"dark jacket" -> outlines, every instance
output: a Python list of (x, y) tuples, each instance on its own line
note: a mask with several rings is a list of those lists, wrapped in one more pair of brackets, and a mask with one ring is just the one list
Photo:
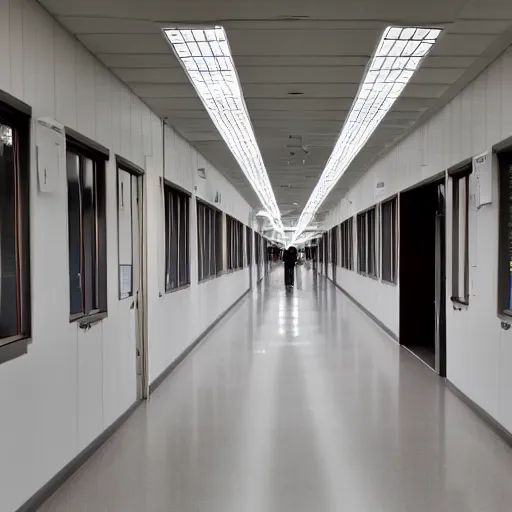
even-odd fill
[(297, 252), (295, 247), (290, 247), (290, 248), (284, 251), (283, 260), (285, 264), (286, 265), (288, 265), (292, 266), (296, 264), (297, 258)]

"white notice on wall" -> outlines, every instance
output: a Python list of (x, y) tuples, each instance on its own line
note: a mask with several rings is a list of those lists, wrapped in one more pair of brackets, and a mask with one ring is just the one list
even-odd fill
[(384, 181), (379, 181), (376, 183), (375, 194), (375, 199), (377, 199), (383, 197), (385, 194), (386, 189)]
[(481, 206), (492, 203), (492, 151), (488, 151), (473, 158), (473, 167), (476, 178), (476, 207), (478, 210)]
[(54, 192), (59, 183), (60, 171), (62, 164), (64, 141), (64, 128), (57, 122), (47, 118), (39, 118), (36, 124), (36, 159), (39, 191), (45, 193)]
[(132, 295), (132, 265), (120, 265), (119, 279), (120, 281), (120, 298), (123, 299), (128, 297)]

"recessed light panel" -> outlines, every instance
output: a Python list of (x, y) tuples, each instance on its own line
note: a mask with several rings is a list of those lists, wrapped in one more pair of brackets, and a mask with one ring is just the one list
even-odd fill
[(277, 226), (282, 227), (281, 216), (255, 136), (246, 106), (224, 28), (218, 26), (206, 28), (173, 28), (164, 30), (165, 35), (217, 129), (221, 135), (257, 194), (260, 201)]
[(324, 200), (346, 170), (398, 98), (424, 58), (428, 54), (435, 43), (441, 31), (436, 29), (409, 27), (387, 27), (375, 53), (332, 153), (320, 178), (301, 215), (295, 233), (295, 237), (299, 236), (307, 226)]

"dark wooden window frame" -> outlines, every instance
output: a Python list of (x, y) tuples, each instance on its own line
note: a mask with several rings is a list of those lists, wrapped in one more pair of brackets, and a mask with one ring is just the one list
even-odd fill
[[(357, 214), (356, 220), (357, 238), (357, 270), (360, 274), (373, 279), (378, 279), (378, 262), (377, 239), (377, 209), (375, 205)], [(369, 223), (370, 213), (373, 213), (373, 229), (370, 228)], [(373, 272), (370, 266), (370, 253), (373, 249)], [(362, 249), (364, 249), (364, 263), (362, 257), (363, 253)], [(364, 238), (361, 236), (364, 230)]]
[[(119, 155), (115, 155), (116, 161), (116, 180), (117, 228), (118, 258), (118, 296), (119, 300), (124, 300), (121, 296), (120, 277), (121, 269), (120, 260), (119, 215), (119, 170), (126, 172), (132, 176), (138, 178), (143, 177), (145, 173), (143, 169)], [(143, 245), (143, 222), (140, 227), (140, 238), (139, 243)], [(133, 296), (133, 255), (132, 258), (132, 291), (128, 298)], [(143, 193), (144, 188), (142, 182), (139, 186), (139, 181), (137, 181), (139, 188), (138, 192)], [(133, 242), (133, 238), (132, 241), (132, 256), (134, 251)], [(142, 270), (143, 262), (141, 257), (140, 264)], [(142, 199), (138, 197), (137, 201)]]
[[(190, 287), (190, 205), (191, 194), (184, 189), (163, 178), (164, 220), (165, 262), (165, 293), (173, 293)], [(171, 262), (170, 249), (174, 239), (171, 235), (170, 214), (169, 207), (170, 197), (174, 195), (179, 201), (178, 210), (177, 228), (178, 236), (176, 242), (177, 272), (176, 276), (177, 282), (173, 285), (168, 282), (167, 276), (170, 275), (170, 264), (175, 264), (175, 262)], [(181, 268), (181, 260), (184, 259), (184, 269)], [(186, 208), (182, 208), (182, 199)], [(185, 275), (181, 275), (183, 270)], [(184, 216), (181, 215), (185, 212)]]
[[(214, 238), (210, 240), (210, 250), (213, 246), (213, 251), (209, 250), (206, 256), (208, 270), (207, 275), (204, 275), (202, 268), (203, 257), (200, 252), (200, 244), (199, 217), (196, 224), (198, 248), (197, 246), (198, 283), (202, 283), (211, 280), (221, 275), (223, 271), (223, 265), (222, 250), (223, 235), (222, 222), (220, 233), (218, 223), (219, 219), (222, 221), (223, 212), (203, 200), (196, 198), (196, 210), (198, 217), (201, 208), (208, 210), (211, 217), (211, 222), (213, 229), (209, 236)], [(205, 247), (203, 239), (203, 249)], [(220, 256), (220, 262), (218, 261)]]
[[(88, 311), (86, 296), (91, 293), (89, 289), (87, 273), (82, 270), (81, 274), (82, 300), (82, 313), (70, 313), (70, 322), (78, 321), (81, 327), (86, 328), (92, 324), (108, 316), (107, 290), (106, 218), (106, 165), (110, 155), (108, 150), (96, 142), (78, 133), (70, 128), (66, 128), (66, 152), (71, 152), (79, 157), (79, 164), (81, 170), (85, 159), (91, 160), (94, 165), (96, 184), (96, 210), (94, 219), (96, 234), (96, 255), (97, 307)], [(82, 261), (80, 265), (85, 265), (84, 254), (84, 234), (80, 233)], [(82, 221), (85, 214), (81, 209)]]
[[(380, 243), (381, 249), (380, 253), (381, 265), (381, 278), (384, 283), (393, 284), (397, 284), (398, 274), (398, 254), (399, 250), (398, 239), (398, 205), (399, 203), (397, 194), (396, 195), (387, 199), (380, 204)], [(390, 214), (390, 241), (389, 239), (390, 247), (389, 248), (391, 253), (389, 262), (390, 268), (386, 267), (384, 259), (385, 247), (384, 247), (387, 242), (384, 231), (385, 215), (384, 209), (389, 205), (391, 209)]]
[[(470, 176), (472, 172), (472, 164), (467, 164), (447, 172), (452, 181), (452, 290), (451, 301), (457, 303), (464, 305), (469, 305), (469, 206), (470, 194), (469, 190), (470, 180)], [(462, 249), (463, 253), (464, 277), (464, 293), (461, 295), (459, 288), (460, 258), (459, 236), (461, 227), (459, 222), (460, 204), (460, 193), (459, 182), (465, 179), (465, 245)]]
[(16, 218), (15, 223), (16, 237), (17, 299), (18, 303), (17, 326), (18, 333), (13, 336), (5, 337), (0, 339), (0, 363), (10, 360), (26, 353), (31, 333), (30, 243), (30, 154), (31, 116), (32, 112), (30, 107), (7, 93), (0, 91), (0, 121), (12, 128), (13, 132), (13, 140), (17, 153), (17, 165), (15, 169), (15, 200)]

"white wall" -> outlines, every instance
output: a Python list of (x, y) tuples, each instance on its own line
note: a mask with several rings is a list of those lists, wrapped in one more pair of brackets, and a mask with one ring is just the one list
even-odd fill
[[(126, 336), (117, 290), (117, 226), (115, 153), (146, 169), (146, 213), (147, 233), (150, 378), (154, 378), (225, 309), (247, 289), (249, 280), (247, 269), (198, 286), (196, 266), (195, 207), (191, 230), (192, 286), (187, 290), (159, 297), (163, 289), (163, 220), (159, 177), (163, 175), (210, 202), (212, 191), (222, 191), (222, 208), (247, 224), (250, 208), (227, 181), (171, 130), (167, 131), (165, 172), (163, 166), (161, 121), (42, 9), (32, 0), (0, 0), (0, 88), (30, 105), (33, 110), (33, 119), (48, 116), (109, 148), (112, 154), (107, 169), (107, 221), (108, 317), (85, 333), (69, 320), (69, 300), (67, 226), (67, 198), (65, 172), (61, 174), (51, 195), (38, 192), (35, 171), (35, 142), (32, 138), (31, 187), (31, 244), (32, 342), (26, 355), (0, 366), (0, 511), (9, 512), (18, 508), (128, 408), (136, 399), (135, 348)], [(197, 181), (196, 167), (207, 166), (208, 180)]]
[[(197, 258), (197, 235), (191, 236), (190, 246), (191, 264), (191, 286), (187, 289), (172, 293), (165, 294), (164, 237), (164, 219), (160, 185), (160, 175), (154, 172), (148, 180), (148, 205), (153, 207), (148, 210), (148, 225), (151, 244), (148, 265), (151, 273), (148, 277), (149, 295), (149, 373), (151, 382), (176, 359), (181, 353), (188, 346), (232, 304), (249, 289), (249, 268), (226, 274), (219, 278), (198, 283)], [(216, 206), (247, 225), (250, 219), (251, 209), (225, 177), (217, 171), (194, 149), (170, 128), (165, 128), (165, 167), (164, 174), (166, 179), (190, 192), (196, 197)], [(196, 208), (192, 200), (191, 217), (191, 232), (195, 234), (196, 224)], [(206, 169), (206, 179), (200, 178), (196, 170), (202, 166)], [(218, 191), (222, 202), (215, 204), (214, 199)]]
[[(512, 135), (512, 49), (509, 49), (437, 115), (420, 127), (370, 168), (330, 214), (326, 226), (330, 227), (384, 199), (375, 197), (376, 183), (382, 180), (385, 184), (386, 198), (491, 148)], [(447, 377), (468, 396), (501, 423), (507, 430), (512, 431), (512, 402), (509, 397), (512, 386), (512, 331), (503, 330), (497, 312), (498, 215), (497, 186), (497, 170), (494, 166), (494, 203), (475, 211), (475, 175), (470, 176), (471, 203), (470, 208), (470, 306), (460, 311), (454, 310), (449, 299), (451, 292), (451, 181), (448, 188), (447, 219)], [(356, 273), (337, 270), (338, 283), (394, 332), (398, 334), (398, 288), (361, 276)]]

